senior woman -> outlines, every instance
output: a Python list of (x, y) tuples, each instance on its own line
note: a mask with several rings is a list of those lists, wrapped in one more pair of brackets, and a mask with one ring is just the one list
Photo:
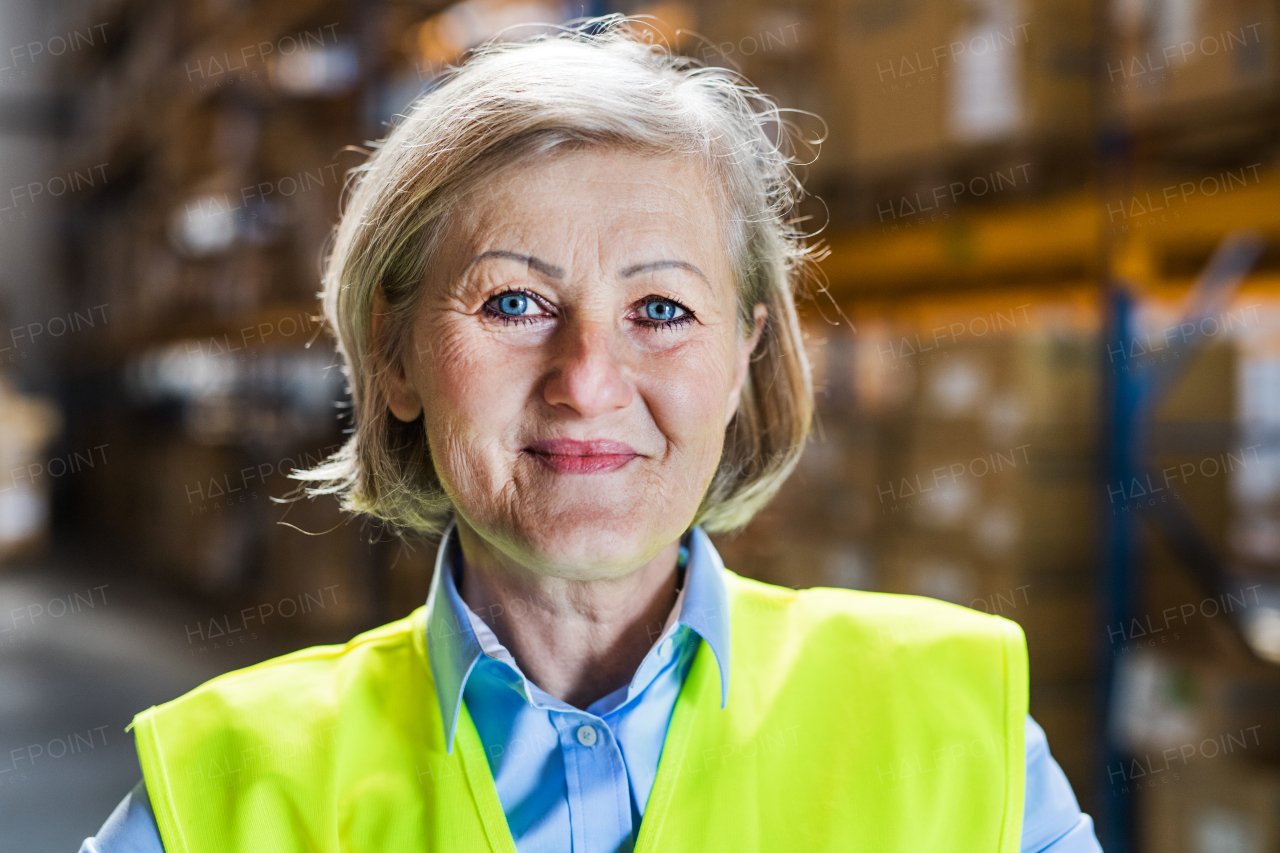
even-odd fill
[(326, 267), (324, 304), (345, 358), (355, 410), (355, 432), (338, 456), (304, 476), (351, 508), (407, 530), (442, 533), (430, 598), (415, 614), (338, 646), (312, 648), (223, 676), (134, 720), (143, 778), (85, 851), (576, 851), (1097, 851), (1092, 829), (1027, 711), (1025, 640), (1013, 622), (929, 599), (826, 589), (792, 591), (743, 579), (724, 568), (705, 532), (741, 528), (793, 470), (810, 423), (812, 394), (792, 294), (804, 247), (788, 223), (794, 188), (776, 109), (729, 73), (670, 56), (615, 21), (539, 41), (485, 49), (417, 103), (358, 173)]

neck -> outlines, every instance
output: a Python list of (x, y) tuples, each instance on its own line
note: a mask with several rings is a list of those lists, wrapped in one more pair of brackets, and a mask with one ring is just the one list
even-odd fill
[(464, 560), (460, 595), (514, 657), (526, 676), (548, 694), (581, 709), (628, 683), (664, 625), (676, 600), (676, 568), (680, 541), (671, 542), (656, 557), (623, 577), (588, 581), (564, 579), (540, 574), (509, 560), (459, 518), (457, 525)]

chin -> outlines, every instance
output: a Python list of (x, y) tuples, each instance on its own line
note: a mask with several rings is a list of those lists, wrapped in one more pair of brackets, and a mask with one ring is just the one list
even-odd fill
[(554, 510), (538, 512), (536, 518), (516, 518), (511, 526), (513, 544), (522, 552), (521, 562), (549, 575), (578, 580), (600, 579), (624, 576), (644, 566), (681, 533), (686, 525), (671, 525), (652, 518), (650, 508), (629, 503), (617, 504), (606, 499), (594, 502), (577, 500), (561, 502)]

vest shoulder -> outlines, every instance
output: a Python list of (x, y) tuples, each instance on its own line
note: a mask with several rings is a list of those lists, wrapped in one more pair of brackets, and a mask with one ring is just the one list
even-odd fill
[(1011, 620), (944, 601), (921, 596), (820, 587), (796, 590), (745, 578), (726, 572), (730, 595), (737, 599), (733, 607), (735, 617), (781, 617), (784, 624), (800, 623), (810, 632), (821, 634), (831, 630), (869, 633), (879, 641), (894, 644), (935, 641), (947, 636), (976, 635), (1024, 643), (1022, 628)]
[(251, 713), (258, 707), (278, 709), (282, 706), (309, 704), (330, 704), (322, 699), (336, 697), (338, 685), (386, 658), (413, 654), (415, 629), (421, 622), (421, 609), (409, 616), (361, 633), (345, 643), (309, 647), (217, 676), (174, 700), (138, 714), (138, 719), (175, 712), (184, 713), (196, 706), (213, 704), (224, 708), (237, 707), (244, 713)]

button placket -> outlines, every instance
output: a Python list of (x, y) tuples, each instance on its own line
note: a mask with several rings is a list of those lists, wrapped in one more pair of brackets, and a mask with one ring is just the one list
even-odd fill
[(573, 849), (596, 850), (616, 850), (631, 833), (632, 821), (629, 781), (625, 761), (615, 736), (605, 720), (589, 712), (556, 714), (555, 723), (560, 733), (566, 776)]

